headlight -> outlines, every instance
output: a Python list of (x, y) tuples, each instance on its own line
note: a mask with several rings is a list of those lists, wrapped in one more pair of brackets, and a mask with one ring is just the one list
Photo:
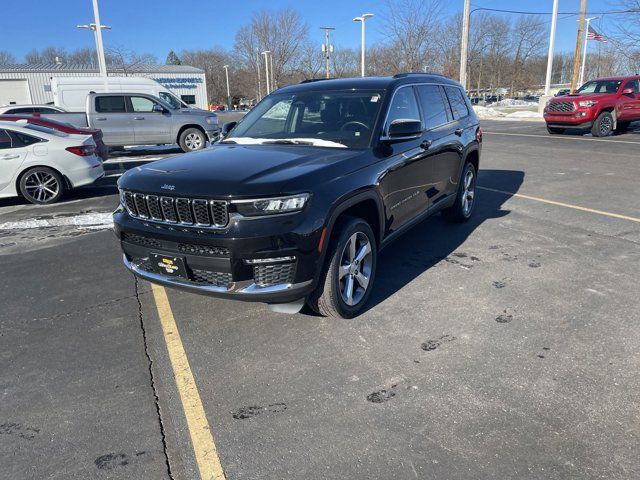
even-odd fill
[(290, 196), (260, 199), (232, 201), (239, 213), (244, 216), (257, 216), (275, 214), (288, 213), (302, 210), (311, 196), (307, 193)]
[(578, 103), (579, 107), (591, 107), (597, 104), (597, 101), (590, 100), (587, 100), (583, 101), (579, 101)]
[(218, 121), (217, 116), (209, 116), (205, 118), (206, 123), (212, 125), (218, 124)]

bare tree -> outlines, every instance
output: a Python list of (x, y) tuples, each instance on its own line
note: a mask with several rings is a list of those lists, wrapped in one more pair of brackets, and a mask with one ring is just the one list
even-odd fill
[(152, 65), (158, 64), (158, 59), (154, 55), (147, 53), (139, 54), (123, 46), (112, 46), (107, 48), (105, 54), (107, 65), (122, 72), (126, 76), (131, 75), (140, 70)]
[(26, 63), (31, 64), (39, 64), (54, 63), (58, 60), (64, 63), (67, 53), (65, 49), (57, 47), (47, 47), (42, 50), (32, 50), (25, 55)]
[(9, 52), (1, 50), (0, 51), (0, 65), (5, 65), (14, 64), (16, 63), (16, 59), (14, 55)]
[(68, 54), (64, 60), (64, 63), (73, 64), (77, 64), (88, 65), (92, 66), (97, 67), (97, 55), (95, 49), (89, 48), (85, 48), (83, 49), (78, 49)]
[(360, 55), (359, 51), (349, 48), (342, 48), (336, 47), (331, 57), (333, 75), (336, 77), (353, 77), (359, 75), (360, 63)]
[(179, 56), (183, 64), (197, 67), (204, 70), (207, 86), (207, 94), (210, 102), (226, 102), (226, 82), (224, 69), (224, 65), (231, 64), (230, 73), (230, 84), (232, 88), (232, 96), (242, 96), (238, 83), (237, 73), (233, 66), (237, 63), (232, 60), (230, 54), (221, 49), (209, 49), (207, 50), (185, 50), (181, 52)]

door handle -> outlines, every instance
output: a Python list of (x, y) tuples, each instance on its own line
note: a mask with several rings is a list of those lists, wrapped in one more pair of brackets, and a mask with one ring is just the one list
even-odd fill
[(463, 134), (464, 130), (463, 128), (459, 128), (454, 131), (454, 132), (456, 135), (461, 136)]
[(134, 120), (143, 120), (146, 118), (144, 117), (134, 117)]
[(96, 117), (95, 120), (98, 121), (103, 121), (107, 120), (106, 117)]
[(2, 155), (0, 158), (7, 160), (14, 159), (16, 159), (20, 157), (20, 155), (16, 154), (4, 154), (6, 155)]
[(420, 147), (424, 150), (428, 150), (431, 146), (433, 142), (429, 139), (425, 140), (420, 144)]

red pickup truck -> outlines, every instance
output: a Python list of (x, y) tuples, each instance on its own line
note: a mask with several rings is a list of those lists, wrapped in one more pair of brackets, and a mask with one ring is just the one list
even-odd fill
[(568, 128), (590, 129), (592, 135), (598, 137), (610, 135), (614, 131), (618, 133), (625, 132), (631, 122), (640, 120), (640, 76), (614, 77), (590, 80), (573, 93), (565, 96), (553, 98), (547, 102), (544, 111), (544, 117), (549, 134), (561, 134)]

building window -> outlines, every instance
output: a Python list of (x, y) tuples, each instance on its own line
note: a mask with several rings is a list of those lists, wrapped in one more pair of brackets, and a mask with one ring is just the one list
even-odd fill
[(182, 101), (189, 105), (195, 105), (196, 103), (196, 99), (195, 95), (181, 95), (181, 97)]

